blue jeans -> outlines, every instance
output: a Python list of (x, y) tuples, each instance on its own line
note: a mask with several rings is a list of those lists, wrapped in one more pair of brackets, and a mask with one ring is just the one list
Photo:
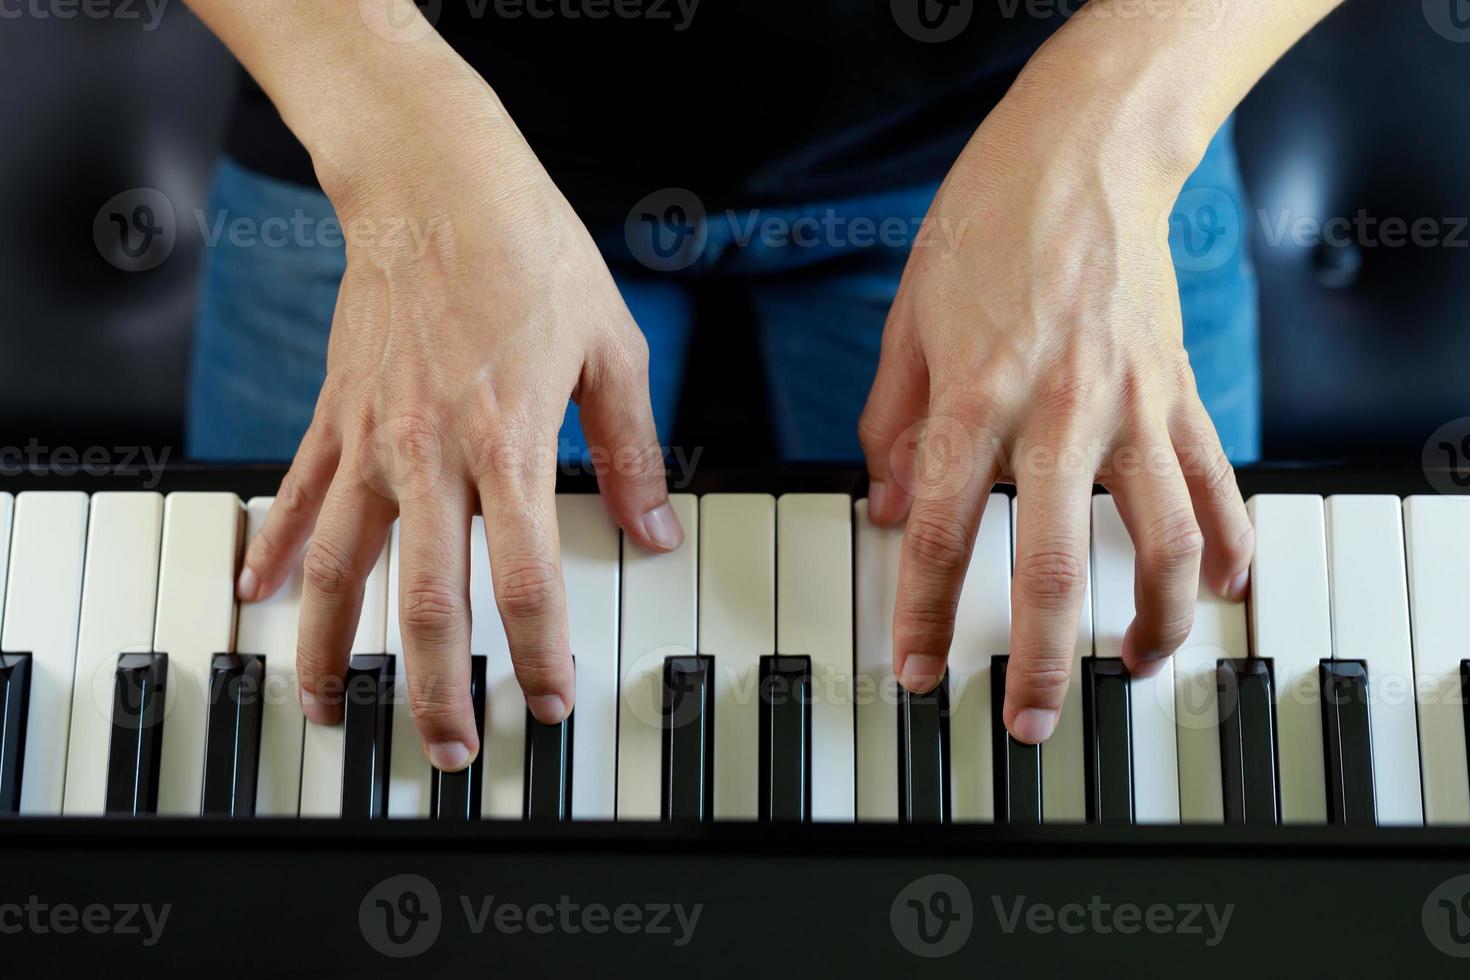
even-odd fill
[[(917, 227), (937, 188), (924, 185), (806, 207), (692, 216), (676, 211), (696, 233), (677, 250), (649, 254), (634, 231), (593, 228), (628, 306), (649, 340), (652, 402), (661, 442), (669, 444), (693, 323), (689, 282), (705, 276), (740, 284), (756, 312), (779, 454), (789, 460), (855, 462), (862, 459), (855, 428), (875, 371), (883, 326)], [(218, 171), (210, 203), (209, 228), (227, 228), (240, 219), (258, 235), (223, 234), (206, 252), (190, 390), (187, 449), (191, 459), (220, 461), (286, 460), (292, 457), (309, 422), (325, 372), (327, 339), (346, 258), (331, 205), (319, 191), (266, 178), (224, 159)], [(1260, 452), (1257, 288), (1247, 249), (1244, 196), (1228, 123), (1188, 183), (1171, 217), (1171, 241), (1178, 277), (1186, 341), (1201, 396), (1233, 461), (1252, 462)], [(586, 448), (574, 404), (559, 435), (562, 457), (580, 457)]]

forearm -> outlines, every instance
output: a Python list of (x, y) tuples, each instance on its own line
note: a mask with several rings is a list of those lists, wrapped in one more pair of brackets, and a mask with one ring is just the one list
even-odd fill
[(1343, 0), (1091, 0), (1034, 56), (999, 112), (1001, 125), (1008, 120), (1056, 129), (1059, 138), (1088, 143), (1123, 167), (1138, 167), (1170, 184), (1181, 183), (1196, 166), (1219, 127), (1273, 63)]
[(487, 157), (492, 147), (519, 144), (519, 134), (490, 89), (423, 18), (411, 0), (362, 4), (357, 0), (187, 0), (192, 9), (235, 55), (273, 101), (287, 125), (310, 153), (324, 187), (335, 198), (364, 183), (372, 183), (385, 161), (423, 153), (426, 134), (435, 141), (440, 158), (453, 157), (449, 143), (475, 140), (474, 151)]

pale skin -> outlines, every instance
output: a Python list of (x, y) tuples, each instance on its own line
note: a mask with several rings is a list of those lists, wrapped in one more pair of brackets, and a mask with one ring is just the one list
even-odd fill
[[(579, 402), (589, 444), (603, 451), (598, 480), (611, 515), (638, 548), (675, 549), (684, 535), (669, 505), (648, 396), (646, 345), (587, 231), (548, 177), (489, 86), (420, 19), (410, 0), (188, 0), (268, 92), (312, 157), (320, 181), (348, 231), (348, 264), (331, 333), (326, 379), (312, 423), (261, 533), (248, 546), (237, 590), (243, 602), (272, 595), (306, 547), (298, 661), (302, 706), (312, 722), (334, 723), (364, 586), (395, 517), (402, 520), (399, 607), (412, 709), (429, 758), (442, 770), (463, 769), (480, 750), (468, 694), (470, 519), (484, 513), (497, 604), (529, 708), (544, 723), (564, 719), (576, 699), (554, 506), (556, 437), (568, 397)], [(1124, 659), (1134, 672), (1154, 671), (1188, 636), (1199, 582), (1236, 602), (1245, 596), (1254, 536), (1224, 452), (1196, 392), (1186, 353), (1165, 218), (1212, 136), (1267, 68), (1341, 0), (1091, 1), (1039, 51), (954, 164), (909, 261), (884, 332), (881, 362), (859, 429), (872, 483), (870, 511), (877, 524), (907, 524), (894, 626), (894, 671), (906, 687), (923, 692), (940, 680), (952, 635), (954, 612), (987, 493), (997, 481), (1015, 482), (1019, 500), (1010, 677), (1003, 720), (1016, 738), (1036, 743), (1050, 736), (1065, 693), (1086, 580), (1090, 486), (1099, 481), (1114, 495), (1137, 552), (1136, 617), (1125, 636)]]

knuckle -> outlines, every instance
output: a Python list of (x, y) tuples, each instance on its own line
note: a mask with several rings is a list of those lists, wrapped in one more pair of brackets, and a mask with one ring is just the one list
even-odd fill
[(349, 553), (334, 542), (323, 538), (316, 538), (309, 547), (303, 562), (303, 579), (308, 589), (326, 596), (337, 597), (345, 595), (355, 584), (355, 565)]
[(468, 606), (462, 588), (456, 588), (449, 583), (426, 578), (411, 583), (404, 588), (400, 598), (400, 621), (404, 630), (418, 639), (433, 640), (454, 636), (468, 620)]
[(538, 618), (551, 611), (560, 584), (558, 567), (552, 562), (538, 557), (506, 559), (499, 574), (496, 588), (497, 604), (504, 618), (517, 621)]
[(947, 575), (962, 572), (968, 567), (972, 542), (967, 529), (959, 519), (931, 514), (916, 514), (911, 517), (904, 536), (904, 546), (909, 556), (925, 568)]
[(870, 403), (862, 412), (858, 420), (857, 431), (860, 444), (869, 454), (882, 454), (888, 451), (889, 427)]
[(1011, 671), (1022, 698), (1028, 700), (1037, 700), (1047, 704), (1058, 703), (1062, 700), (1071, 680), (1070, 661), (1049, 655), (1012, 658)]
[(1028, 604), (1045, 609), (1066, 607), (1081, 595), (1087, 584), (1088, 575), (1085, 558), (1074, 549), (1055, 545), (1041, 548), (1017, 563), (1014, 586), (1018, 596)]
[(1159, 518), (1146, 529), (1143, 552), (1146, 561), (1159, 571), (1167, 573), (1182, 571), (1198, 563), (1204, 547), (1204, 537), (1192, 513), (1187, 510), (1179, 510)]

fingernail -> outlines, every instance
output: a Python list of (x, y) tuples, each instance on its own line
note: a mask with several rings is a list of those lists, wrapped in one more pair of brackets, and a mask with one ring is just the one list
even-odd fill
[(1011, 733), (1017, 740), (1029, 744), (1040, 744), (1051, 736), (1057, 724), (1058, 712), (1041, 708), (1027, 708), (1018, 713), (1011, 727)]
[(879, 520), (886, 515), (890, 493), (889, 489), (886, 484), (880, 481), (870, 483), (869, 490), (869, 514), (872, 519)]
[(669, 551), (676, 549), (684, 542), (684, 533), (679, 521), (670, 504), (664, 503), (647, 513), (642, 521), (646, 537), (660, 548)]
[(308, 721), (314, 724), (325, 725), (332, 723), (329, 706), (318, 699), (310, 692), (302, 688), (299, 692), (299, 700), (304, 714)]
[(472, 758), (469, 748), (463, 743), (457, 741), (430, 743), (427, 750), (430, 761), (434, 768), (442, 772), (450, 773), (459, 771), (468, 766)]
[(566, 703), (559, 695), (538, 695), (527, 697), (527, 704), (533, 716), (540, 722), (544, 724), (558, 724), (566, 717), (567, 711)]
[(1240, 602), (1245, 598), (1249, 584), (1249, 568), (1237, 574), (1228, 585), (1223, 597), (1230, 601)]
[(943, 659), (935, 656), (915, 654), (905, 659), (902, 667), (900, 679), (905, 688), (916, 693), (926, 693), (936, 687), (945, 671), (945, 663)]
[(259, 581), (257, 575), (248, 565), (241, 570), (237, 583), (237, 598), (242, 601), (254, 601), (259, 587)]

